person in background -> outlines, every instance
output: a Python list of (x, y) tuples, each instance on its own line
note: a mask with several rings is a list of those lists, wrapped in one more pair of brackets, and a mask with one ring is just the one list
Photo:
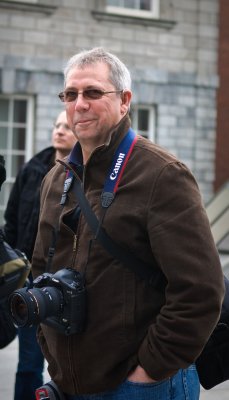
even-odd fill
[(0, 191), (2, 186), (2, 185), (4, 182), (6, 178), (6, 175), (5, 162), (4, 158), (1, 154), (0, 156)]
[[(188, 168), (169, 152), (132, 131), (129, 110), (132, 96), (130, 72), (119, 58), (101, 48), (95, 48), (75, 55), (69, 60), (65, 69), (64, 90), (58, 95), (65, 105), (68, 123), (78, 141), (69, 156), (50, 171), (44, 179), (41, 194), (41, 209), (38, 232), (32, 260), (32, 271), (34, 279), (45, 272), (53, 230), (59, 220), (56, 246), (50, 272), (55, 273), (67, 266), (78, 272), (85, 283), (87, 304), (84, 314), (86, 321), (84, 328), (69, 335), (61, 334), (61, 326), (50, 326), (44, 321), (38, 326), (38, 339), (48, 363), (48, 370), (52, 380), (64, 394), (67, 400), (144, 400), (198, 400), (200, 388), (195, 361), (205, 345), (219, 318), (224, 292), (224, 281), (218, 254), (196, 180)], [(101, 226), (113, 241), (123, 249), (130, 252), (148, 265), (150, 271), (158, 270), (161, 277), (161, 284), (143, 280), (129, 267), (107, 251), (98, 240)], [(66, 170), (73, 175), (73, 182), (78, 180), (99, 222), (96, 238), (92, 233), (83, 213), (79, 213), (79, 207), (72, 184), (66, 194)], [(65, 203), (61, 208), (60, 201), (65, 193)]]
[[(31, 160), (24, 164), (17, 176), (8, 201), (6, 210), (4, 215), (5, 219), (4, 231), (5, 239), (13, 248), (17, 248), (24, 252), (29, 260), (31, 261), (37, 230), (39, 214), (40, 200), (40, 188), (42, 180), (49, 170), (55, 165), (56, 159), (62, 159), (70, 152), (76, 142), (76, 139), (67, 123), (66, 112), (62, 111), (58, 116), (54, 125), (52, 136), (52, 145), (36, 154)], [(36, 338), (36, 327), (18, 329), (19, 349), (19, 358), (16, 375), (14, 395), (14, 400), (34, 400), (35, 396), (35, 389), (43, 383), (43, 378), (44, 358)]]

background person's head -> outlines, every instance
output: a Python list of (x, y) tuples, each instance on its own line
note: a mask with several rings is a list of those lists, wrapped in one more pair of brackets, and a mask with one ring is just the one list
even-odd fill
[(74, 134), (70, 128), (67, 121), (66, 111), (62, 111), (58, 116), (54, 124), (54, 127), (52, 133), (52, 144), (53, 146), (56, 150), (56, 159), (58, 158), (62, 158), (68, 155), (74, 146), (77, 140)]

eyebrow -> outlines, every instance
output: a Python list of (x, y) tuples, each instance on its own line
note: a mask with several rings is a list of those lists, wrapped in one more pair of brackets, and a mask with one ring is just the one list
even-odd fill
[(92, 89), (105, 90), (103, 87), (99, 87), (96, 85), (90, 85), (86, 86), (84, 88), (80, 89), (77, 88), (72, 86), (68, 87), (66, 86), (64, 90), (75, 91), (83, 90), (83, 91), (88, 89)]

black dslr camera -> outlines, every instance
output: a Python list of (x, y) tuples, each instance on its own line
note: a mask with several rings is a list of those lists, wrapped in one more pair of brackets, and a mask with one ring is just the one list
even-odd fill
[(81, 274), (76, 270), (69, 268), (64, 268), (53, 274), (49, 273), (45, 273), (37, 277), (33, 282), (33, 288), (25, 287), (14, 291), (9, 297), (10, 312), (16, 326), (21, 327), (28, 327), (42, 323), (54, 328), (61, 333), (68, 335), (76, 333), (80, 333), (84, 330), (86, 315), (86, 290), (84, 284), (84, 280)]

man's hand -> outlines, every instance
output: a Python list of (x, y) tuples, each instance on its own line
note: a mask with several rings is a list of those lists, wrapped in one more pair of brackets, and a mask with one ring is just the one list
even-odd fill
[(129, 381), (143, 383), (152, 383), (157, 382), (151, 378), (139, 364), (128, 376), (127, 378)]

